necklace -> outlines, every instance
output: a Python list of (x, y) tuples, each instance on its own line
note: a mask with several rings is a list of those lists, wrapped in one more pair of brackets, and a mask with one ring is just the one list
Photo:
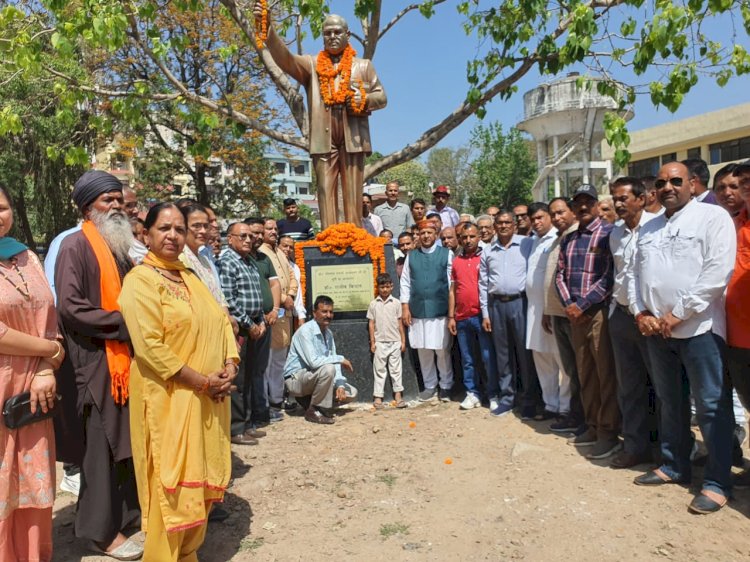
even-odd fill
[(175, 279), (167, 275), (158, 268), (154, 266), (149, 266), (155, 271), (161, 275), (161, 276), (170, 281), (174, 283), (180, 284), (184, 284), (184, 280), (180, 277), (179, 279)]
[(25, 278), (20, 270), (17, 265), (17, 260), (14, 256), (10, 261), (11, 265), (16, 272), (20, 278), (23, 286), (23, 289), (12, 280), (7, 275), (1, 268), (0, 271), (0, 275), (9, 283), (23, 296), (26, 301), (29, 301), (31, 297), (27, 282)]

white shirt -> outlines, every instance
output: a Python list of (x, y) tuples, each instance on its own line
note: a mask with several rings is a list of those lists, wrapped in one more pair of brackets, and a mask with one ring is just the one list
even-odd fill
[(628, 293), (628, 277), (632, 276), (633, 264), (639, 234), (643, 225), (657, 216), (643, 210), (638, 225), (631, 231), (624, 221), (619, 221), (610, 234), (610, 250), (613, 256), (614, 266), (614, 275), (613, 296), (616, 302), (623, 306), (629, 306)]
[[(451, 338), (447, 326), (447, 317), (439, 317), (437, 318), (412, 318), (412, 323), (409, 329), (409, 341), (412, 348), (417, 349), (426, 349), (443, 350), (450, 347)], [(439, 246), (433, 244), (429, 249), (421, 248), (414, 250), (408, 254), (404, 263), (400, 280), (400, 300), (402, 304), (409, 302), (411, 284), (409, 258), (412, 253), (419, 251), (426, 253), (433, 253)], [(449, 288), (451, 283), (451, 276), (453, 253), (449, 251), (446, 271)]]
[(683, 321), (672, 330), (673, 338), (686, 339), (711, 331), (725, 338), (725, 319), (723, 295), (734, 268), (736, 248), (736, 233), (732, 219), (726, 211), (718, 206), (702, 204), (692, 199), (683, 209), (669, 217), (665, 214), (657, 217), (642, 226), (637, 244), (633, 281), (629, 283), (629, 296), (633, 315), (647, 310), (659, 318), (670, 313)]
[[(410, 276), (409, 255), (407, 255), (402, 271), (400, 282), (400, 301), (402, 304), (409, 303), (411, 279)], [(450, 288), (451, 280), (451, 274), (453, 257), (454, 257), (452, 252), (448, 251), (448, 258), (446, 272), (447, 273), (448, 285)], [(421, 248), (412, 251), (420, 251), (429, 254), (434, 252), (438, 246), (434, 243), (429, 249)]]
[(297, 281), (299, 289), (298, 290), (294, 300), (294, 315), (298, 318), (306, 319), (307, 313), (303, 303), (303, 297), (301, 287), (301, 274), (300, 269), (296, 263), (290, 260), (289, 264), (294, 276)]
[[(378, 237), (384, 229), (382, 219), (377, 215), (371, 212), (368, 216), (362, 218), (362, 226), (369, 232), (374, 236)], [(367, 228), (366, 223), (369, 222), (372, 227), (372, 232)], [(393, 232), (394, 237), (398, 237), (400, 233)]]
[(541, 238), (535, 235), (531, 238), (532, 242), (527, 264), (527, 270), (525, 290), (528, 301), (527, 308), (527, 316), (526, 347), (532, 350), (545, 353), (553, 353), (555, 349), (555, 343), (554, 336), (544, 331), (542, 327), (542, 319), (547, 289), (545, 282), (546, 269), (550, 250), (557, 238), (557, 229), (553, 227)]

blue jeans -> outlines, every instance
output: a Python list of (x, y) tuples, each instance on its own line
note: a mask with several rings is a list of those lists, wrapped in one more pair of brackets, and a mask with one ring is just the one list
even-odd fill
[(495, 398), (499, 395), (498, 381), (495, 360), (495, 354), (491, 334), (482, 330), (482, 314), (462, 320), (456, 322), (458, 342), (461, 356), (463, 371), (463, 382), (467, 392), (479, 397), (479, 375), (474, 361), (477, 356), (477, 345), (479, 348), (479, 352), (487, 373), (487, 393), (489, 398)]
[(647, 343), (654, 386), (661, 405), (660, 432), (662, 463), (660, 469), (672, 479), (689, 481), (691, 474), (690, 452), (692, 447), (689, 394), (691, 389), (695, 402), (698, 422), (708, 453), (708, 458), (704, 473), (703, 489), (713, 491), (728, 496), (731, 489), (731, 475), (733, 427), (731, 388), (724, 376), (723, 357), (725, 342), (711, 331), (691, 338), (681, 339), (671, 338), (665, 339), (659, 336), (647, 337)]

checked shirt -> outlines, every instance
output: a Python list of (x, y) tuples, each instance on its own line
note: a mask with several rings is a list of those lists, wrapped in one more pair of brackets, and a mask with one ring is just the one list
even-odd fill
[(223, 293), (226, 299), (229, 312), (237, 321), (240, 327), (248, 329), (254, 324), (258, 324), (263, 321), (263, 300), (260, 285), (261, 281), (259, 271), (249, 258), (242, 259), (232, 248), (228, 248), (221, 257), (219, 261), (219, 275)]
[(561, 300), (565, 306), (575, 303), (583, 312), (591, 307), (605, 302), (611, 294), (613, 285), (613, 260), (609, 246), (609, 235), (614, 226), (597, 218), (587, 226), (582, 226), (577, 230), (569, 234), (562, 240), (555, 282)]

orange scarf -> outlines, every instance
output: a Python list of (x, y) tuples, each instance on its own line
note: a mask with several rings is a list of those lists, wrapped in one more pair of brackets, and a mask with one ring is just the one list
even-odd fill
[[(91, 221), (85, 220), (82, 226), (82, 230), (95, 255), (100, 271), (101, 308), (107, 311), (120, 311), (118, 300), (122, 288), (120, 276), (115, 259), (107, 244)], [(128, 397), (130, 362), (130, 351), (128, 345), (124, 342), (107, 339), (105, 343), (107, 362), (111, 378), (111, 394), (116, 404), (124, 405)]]

